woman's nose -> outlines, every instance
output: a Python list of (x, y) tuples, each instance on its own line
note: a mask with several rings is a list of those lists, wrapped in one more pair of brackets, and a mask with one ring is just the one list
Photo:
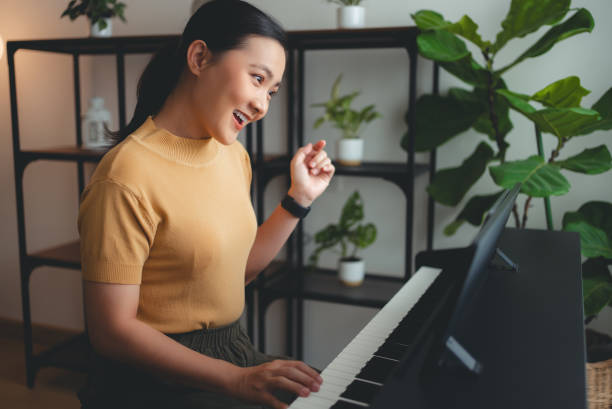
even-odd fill
[(259, 94), (251, 100), (251, 106), (253, 110), (255, 115), (259, 118), (264, 116), (266, 112), (267, 108), (267, 101), (266, 96), (262, 96)]

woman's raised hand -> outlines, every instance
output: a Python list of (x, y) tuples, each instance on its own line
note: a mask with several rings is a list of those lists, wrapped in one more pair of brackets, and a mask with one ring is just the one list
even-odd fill
[(312, 392), (317, 392), (323, 380), (316, 371), (301, 361), (285, 360), (276, 360), (256, 366), (243, 368), (239, 368), (239, 373), (234, 384), (229, 392), (234, 396), (246, 401), (260, 403), (275, 409), (286, 409), (287, 405), (275, 397), (272, 392), (276, 390), (286, 390), (298, 396), (306, 397)]
[(311, 205), (314, 200), (325, 191), (335, 171), (335, 167), (332, 164), (324, 149), (326, 143), (323, 139), (313, 144), (310, 143), (298, 150), (294, 156), (290, 164), (291, 174), (291, 185), (289, 193), (297, 202), (306, 207)]

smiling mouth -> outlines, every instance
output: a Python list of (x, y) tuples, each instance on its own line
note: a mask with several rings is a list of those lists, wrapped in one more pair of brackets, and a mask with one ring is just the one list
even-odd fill
[(233, 113), (234, 117), (240, 126), (243, 126), (248, 120), (248, 119), (244, 114), (237, 110), (234, 110)]

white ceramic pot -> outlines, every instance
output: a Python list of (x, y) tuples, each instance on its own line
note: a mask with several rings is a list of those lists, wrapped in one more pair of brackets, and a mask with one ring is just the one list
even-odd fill
[(361, 259), (351, 259), (347, 260), (341, 259), (339, 262), (339, 278), (342, 283), (348, 286), (357, 286), (361, 285), (364, 279), (365, 273), (365, 262)]
[(94, 24), (91, 25), (91, 36), (94, 37), (110, 37), (112, 34), (112, 20), (111, 18), (107, 18), (103, 20), (105, 21), (107, 25), (105, 28), (101, 30), (98, 23)]
[(343, 138), (338, 140), (337, 153), (337, 161), (341, 164), (347, 166), (355, 166), (360, 165), (363, 157), (363, 140), (358, 138)]
[(363, 28), (365, 25), (365, 8), (362, 6), (345, 6), (337, 8), (338, 27), (344, 29), (359, 28)]

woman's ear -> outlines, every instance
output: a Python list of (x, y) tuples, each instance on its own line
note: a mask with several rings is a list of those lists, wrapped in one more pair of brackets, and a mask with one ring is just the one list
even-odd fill
[(212, 55), (206, 44), (203, 40), (194, 40), (189, 46), (187, 52), (187, 65), (190, 72), (195, 75), (199, 77), (200, 72), (204, 69), (211, 60)]

